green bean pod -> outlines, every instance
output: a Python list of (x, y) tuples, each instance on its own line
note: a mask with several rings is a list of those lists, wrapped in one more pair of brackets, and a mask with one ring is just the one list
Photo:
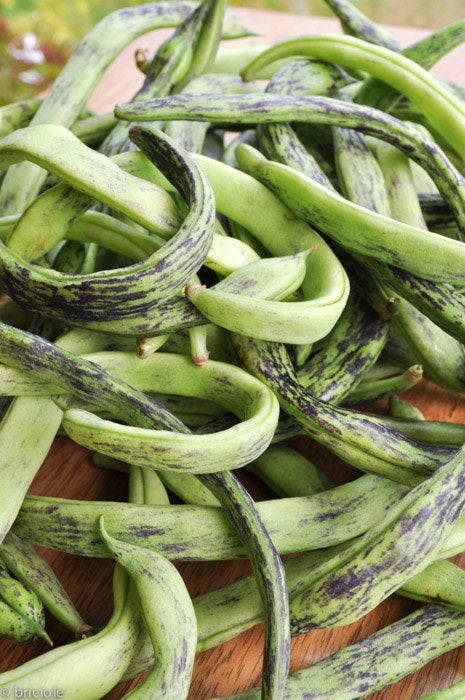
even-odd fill
[[(465, 40), (465, 21), (461, 19), (437, 30), (402, 50), (403, 55), (428, 70), (442, 57)], [(385, 82), (374, 77), (370, 77), (364, 81), (354, 97), (354, 101), (382, 109), (389, 112), (399, 97), (399, 92)]]
[[(326, 190), (313, 181), (286, 166), (266, 160), (261, 154), (247, 146), (239, 146), (236, 153), (242, 167), (277, 193), (300, 216), (316, 224), (330, 236), (347, 249), (397, 266), (418, 276), (432, 281), (463, 285), (464, 279), (457, 263), (465, 248), (463, 243), (395, 221), (367, 210)], [(420, 245), (423, 252), (421, 262), (415, 252)], [(329, 217), (330, 201), (333, 205)]]
[[(230, 285), (224, 290), (218, 285), (211, 288), (206, 288), (200, 285), (187, 285), (185, 294), (188, 300), (210, 321), (231, 331), (264, 339), (292, 343), (300, 343), (311, 342), (320, 337), (319, 312), (309, 308), (306, 302), (281, 301), (271, 298), (261, 299), (250, 295), (248, 287), (241, 289), (239, 294), (232, 291)], [(304, 265), (301, 277), (296, 280), (296, 289), (303, 280), (306, 270)], [(258, 271), (263, 265), (263, 261), (250, 264)], [(295, 290), (289, 287), (285, 296)]]
[(394, 394), (389, 399), (388, 407), (389, 409), (389, 415), (395, 418), (400, 418), (414, 420), (425, 420), (423, 413), (418, 408), (411, 404), (405, 399)]
[(247, 466), (247, 469), (257, 476), (281, 497), (306, 496), (323, 491), (331, 487), (331, 483), (328, 478), (307, 459), (301, 454), (286, 444), (275, 444), (270, 446), (263, 453)]
[(288, 208), (281, 203), (277, 197), (253, 178), (226, 165), (198, 155), (194, 157), (207, 176), (214, 191), (216, 206), (220, 212), (244, 226), (275, 256), (285, 256), (313, 248), (312, 253), (308, 258), (307, 273), (302, 285), (305, 301), (300, 302), (300, 308), (315, 320), (315, 334), (321, 338), (329, 332), (339, 317), (346, 303), (349, 291), (348, 278), (341, 264), (323, 238), (302, 221), (296, 218)]
[(270, 63), (282, 58), (298, 55), (324, 59), (345, 67), (366, 71), (397, 89), (415, 104), (454, 151), (465, 157), (465, 108), (450, 88), (411, 60), (402, 55), (380, 46), (349, 36), (327, 35), (308, 35), (300, 39), (293, 39), (276, 44), (254, 60), (241, 72), (245, 80), (254, 79), (254, 73)]
[(112, 352), (105, 355), (93, 356), (92, 361), (112, 367), (113, 372), (126, 378), (131, 385), (144, 391), (165, 391), (176, 394), (196, 396), (216, 401), (238, 415), (241, 422), (232, 428), (206, 435), (192, 435), (127, 425), (123, 426), (80, 409), (69, 409), (64, 415), (63, 426), (69, 436), (78, 443), (103, 453), (147, 468), (170, 469), (181, 472), (204, 473), (233, 469), (247, 464), (265, 449), (272, 438), (278, 417), (278, 405), (271, 393), (260, 383), (238, 368), (223, 363), (208, 361), (200, 371), (185, 356), (156, 353), (143, 360), (131, 354), (117, 354)]
[(357, 37), (371, 43), (386, 47), (394, 51), (398, 51), (400, 47), (397, 41), (385, 30), (380, 26), (365, 16), (353, 3), (348, 0), (325, 0), (326, 3), (340, 20), (344, 33)]
[(358, 295), (351, 294), (349, 301), (333, 329), (326, 339), (324, 346), (315, 356), (310, 358), (297, 372), (299, 382), (322, 400), (332, 403), (341, 401), (361, 379), (366, 371), (375, 363), (385, 344), (390, 327), (390, 322), (383, 319), (364, 304)]
[[(427, 605), (383, 629), (322, 659), (308, 668), (293, 673), (288, 679), (282, 700), (299, 700), (304, 697), (308, 700), (352, 700), (366, 696), (390, 685), (421, 668), (432, 659), (462, 644), (465, 619), (464, 613), (438, 605)], [(227, 700), (257, 700), (260, 696), (259, 689), (255, 688), (232, 696)]]
[(43, 636), (43, 629), (35, 623), (31, 621), (26, 617), (20, 614), (4, 601), (0, 599), (0, 637), (16, 643), (25, 643), (35, 640), (39, 636)]
[[(80, 323), (91, 323), (109, 330), (114, 320), (124, 317), (128, 332), (141, 332), (149, 309), (178, 291), (185, 284), (201, 265), (210, 246), (213, 233), (213, 198), (207, 182), (197, 166), (190, 167), (184, 156), (163, 136), (147, 128), (133, 130), (134, 138), (145, 147), (170, 175), (183, 192), (192, 207), (177, 233), (160, 252), (156, 252), (143, 262), (120, 270), (77, 276), (68, 276), (30, 266), (4, 247), (2, 251), (2, 281), (11, 297), (20, 297), (22, 303), (32, 309), (43, 313), (46, 307), (49, 315)], [(109, 176), (100, 189), (110, 188), (112, 192), (110, 202), (114, 200), (119, 173), (124, 174), (104, 156), (93, 154), (105, 164), (111, 164)], [(138, 190), (129, 203), (129, 207), (133, 209), (143, 201), (141, 188), (144, 181), (137, 178), (132, 185)], [(80, 149), (87, 147), (69, 142), (72, 136), (60, 130), (66, 144), (76, 148), (81, 157), (85, 155)], [(126, 191), (122, 198), (129, 197), (128, 175), (124, 175), (121, 185)], [(131, 323), (131, 312), (128, 308), (128, 294), (134, 305)], [(47, 130), (52, 129), (55, 134), (60, 127), (36, 127)], [(24, 275), (28, 277), (28, 285), (23, 285)], [(116, 179), (111, 175), (116, 167)], [(153, 199), (149, 208), (153, 212)], [(77, 169), (73, 163), (74, 176)], [(94, 179), (89, 170), (88, 177)]]
[(27, 126), (33, 116), (37, 111), (42, 101), (39, 97), (25, 100), (5, 105), (0, 106), (0, 139), (17, 129)]
[(364, 379), (347, 394), (342, 403), (346, 405), (356, 405), (368, 401), (374, 401), (379, 399), (388, 397), (392, 395), (409, 389), (417, 385), (423, 379), (423, 367), (420, 365), (413, 365), (399, 375), (376, 380), (371, 380), (369, 377)]
[(399, 431), (391, 429), (381, 418), (338, 407), (324, 402), (315, 397), (300, 384), (293, 371), (290, 359), (283, 345), (250, 339), (243, 336), (233, 335), (233, 343), (242, 365), (274, 390), (282, 407), (315, 439), (350, 464), (365, 471), (372, 472), (410, 484), (416, 484), (450, 457), (451, 451), (443, 446), (426, 446), (407, 438)]
[(168, 560), (152, 551), (130, 545), (112, 537), (105, 531), (103, 516), (100, 520), (100, 533), (112, 556), (127, 570), (135, 584), (139, 597), (143, 615), (154, 648), (155, 662), (151, 673), (126, 697), (141, 698), (151, 697), (164, 698), (187, 698), (191, 678), (197, 639), (195, 615), (191, 600), (184, 583), (176, 568)]
[[(84, 556), (107, 557), (108, 553), (98, 535), (98, 517), (103, 514), (108, 532), (118, 539), (152, 548), (171, 559), (200, 561), (245, 558), (245, 550), (221, 509), (210, 506), (179, 505), (144, 507), (121, 503), (77, 501), (27, 495), (14, 525), (14, 533), (36, 544)], [(256, 507), (277, 550), (281, 554), (321, 548), (348, 541), (366, 531), (380, 520), (408, 490), (405, 486), (373, 475), (365, 475), (352, 482), (308, 497), (289, 498), (258, 502)], [(374, 510), (373, 501), (378, 505)], [(297, 520), (299, 528), (294, 527)]]
[(426, 376), (436, 383), (457, 395), (463, 396), (465, 387), (465, 355), (462, 343), (446, 333), (406, 300), (401, 299), (394, 323), (411, 347), (412, 352), (424, 368)]
[[(142, 7), (123, 8), (107, 15), (83, 38), (43, 101), (33, 120), (33, 124), (58, 124), (68, 127), (75, 121), (85, 103), (97, 85), (104, 71), (123, 48), (132, 40), (153, 29), (176, 26), (192, 13), (198, 5), (187, 0), (170, 2), (158, 2), (146, 4)], [(12, 214), (22, 211), (33, 199), (41, 187), (45, 174), (33, 163), (25, 163), (17, 166), (10, 171), (2, 184), (0, 192), (0, 210), (5, 214)], [(224, 35), (231, 37), (242, 36), (250, 33), (238, 19), (225, 15)]]
[[(204, 0), (177, 28), (161, 45), (147, 68), (146, 76), (142, 86), (131, 100), (136, 101), (159, 95), (166, 95), (179, 89), (192, 77), (201, 73), (208, 67), (216, 48), (220, 34), (225, 5), (225, 0)], [(101, 145), (100, 151), (108, 155), (112, 155), (130, 148), (129, 133), (129, 125), (119, 121)]]
[[(95, 635), (56, 648), (11, 670), (0, 674), (0, 688), (16, 687), (23, 690), (33, 687), (47, 687), (56, 686), (63, 690), (66, 696), (73, 699), (92, 700), (105, 694), (117, 683), (137, 651), (137, 643), (140, 620), (136, 592), (131, 590), (123, 571), (119, 570), (114, 577), (114, 609), (111, 619), (103, 629)], [(96, 665), (100, 673), (95, 673)]]
[(435, 324), (461, 343), (465, 337), (464, 319), (465, 301), (463, 295), (460, 290), (453, 290), (446, 284), (437, 284), (408, 273), (395, 266), (380, 264), (371, 258), (370, 264), (379, 280), (393, 290), (431, 320)]
[(76, 609), (66, 592), (47, 563), (42, 559), (31, 545), (18, 537), (10, 530), (5, 537), (0, 547), (0, 559), (16, 577), (29, 587), (52, 613), (55, 617), (72, 630), (78, 639), (88, 635), (93, 630), (83, 619)]
[(332, 127), (335, 155), (335, 160), (338, 177), (342, 192), (346, 198), (359, 205), (388, 217), (392, 215), (389, 201), (384, 183), (383, 174), (377, 160), (367, 144), (363, 136), (357, 130), (340, 127)]
[[(52, 646), (52, 643), (44, 628), (45, 622), (45, 617), (43, 605), (39, 598), (27, 585), (13, 577), (3, 563), (0, 563), (0, 599), (13, 611), (22, 619), (33, 637), (40, 637), (44, 639)], [(12, 617), (7, 612), (6, 614), (7, 618)], [(12, 625), (12, 630), (16, 629), (16, 625)]]
[(465, 230), (465, 196), (463, 192), (464, 182), (463, 177), (435, 142), (409, 124), (401, 121), (379, 110), (322, 96), (293, 96), (291, 104), (287, 96), (265, 93), (260, 95), (248, 94), (233, 97), (227, 96), (206, 95), (193, 97), (183, 94), (149, 100), (140, 103), (116, 104), (115, 113), (118, 117), (140, 121), (151, 119), (200, 119), (222, 124), (245, 124), (296, 121), (351, 127), (387, 141), (400, 149), (427, 170), (445, 199), (451, 207), (461, 228)]

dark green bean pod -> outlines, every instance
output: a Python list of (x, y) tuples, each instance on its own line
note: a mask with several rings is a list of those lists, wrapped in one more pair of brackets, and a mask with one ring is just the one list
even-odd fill
[[(19, 616), (23, 622), (24, 626), (28, 628), (31, 638), (40, 637), (44, 639), (52, 646), (52, 643), (44, 628), (45, 622), (45, 616), (43, 604), (34, 591), (30, 589), (28, 585), (13, 577), (2, 561), (0, 563), (0, 600)], [(11, 630), (15, 635), (16, 625), (12, 624)]]
[[(266, 92), (285, 94), (330, 94), (335, 92), (338, 86), (345, 84), (346, 78), (337, 67), (325, 63), (302, 59), (297, 59), (290, 62), (277, 71), (267, 85)], [(297, 169), (323, 185), (333, 189), (332, 183), (321, 168), (316, 159), (303, 145), (290, 124), (270, 123), (272, 124), (259, 124), (256, 129), (257, 137), (260, 148), (269, 159), (278, 161)]]
[(130, 423), (135, 422), (146, 426), (153, 425), (153, 416), (157, 415), (159, 421), (169, 430), (182, 430), (182, 424), (164, 409), (158, 402), (136, 390), (103, 368), (68, 351), (36, 335), (19, 330), (1, 323), (0, 332), (0, 356), (2, 360), (39, 378), (61, 388), (64, 393), (70, 393), (93, 405), (105, 408), (113, 414)]
[(332, 127), (336, 169), (341, 191), (346, 198), (359, 205), (388, 217), (392, 215), (385, 187), (383, 175), (375, 156), (368, 146), (362, 134), (354, 129), (349, 129), (341, 127)]

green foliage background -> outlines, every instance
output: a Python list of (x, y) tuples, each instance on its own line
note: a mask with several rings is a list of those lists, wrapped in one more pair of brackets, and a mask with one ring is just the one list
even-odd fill
[[(32, 95), (45, 88), (56, 75), (81, 37), (106, 14), (121, 7), (139, 4), (141, 0), (0, 0), (0, 104), (16, 101)], [(429, 0), (354, 0), (358, 7), (374, 21), (389, 24), (403, 24), (409, 26), (436, 28), (463, 17), (465, 13), (465, 0), (444, 0), (440, 3)], [(331, 12), (323, 0), (232, 0), (229, 5), (298, 13), (331, 16)], [(12, 48), (21, 46), (21, 36), (30, 30), (38, 37), (45, 61), (38, 66), (28, 65), (11, 57)], [(23, 72), (34, 70), (36, 82), (29, 85)]]

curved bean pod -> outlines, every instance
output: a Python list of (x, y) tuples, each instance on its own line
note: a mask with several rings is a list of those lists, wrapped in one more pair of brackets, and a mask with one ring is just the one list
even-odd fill
[(256, 340), (242, 336), (233, 335), (232, 340), (241, 363), (275, 392), (282, 407), (315, 439), (350, 464), (368, 472), (373, 472), (409, 484), (416, 484), (449, 458), (453, 451), (442, 446), (423, 445), (407, 438), (399, 431), (391, 429), (380, 417), (368, 415), (352, 410), (325, 403), (314, 396), (299, 383), (293, 371), (289, 356), (283, 345)]
[[(401, 51), (401, 53), (411, 60), (417, 63), (425, 69), (429, 69), (443, 56), (465, 40), (465, 20), (458, 21), (439, 29)], [(354, 96), (355, 102), (366, 104), (387, 111), (391, 109), (399, 97), (398, 91), (388, 85), (383, 81), (373, 77), (366, 79)]]
[[(55, 686), (63, 689), (65, 696), (77, 700), (94, 700), (105, 695), (120, 679), (136, 652), (139, 632), (140, 618), (137, 596), (129, 584), (123, 571), (115, 569), (114, 584), (114, 608), (112, 616), (105, 628), (93, 636), (58, 647), (14, 669), (0, 674), (0, 688), (13, 686), (23, 690), (33, 687), (46, 687)], [(100, 673), (95, 673), (96, 664)]]
[[(144, 33), (153, 29), (176, 26), (194, 11), (198, 4), (185, 0), (170, 2), (156, 2), (137, 7), (123, 8), (107, 15), (84, 37), (54, 83), (35, 116), (32, 124), (60, 124), (67, 127), (72, 124), (99, 81), (104, 71), (121, 50), (132, 40)], [(2, 184), (0, 192), (0, 209), (5, 215), (20, 212), (35, 196), (39, 190), (45, 174), (32, 163), (25, 163), (17, 166), (10, 171)], [(239, 20), (232, 18), (227, 14), (225, 18), (224, 34), (230, 37), (241, 36), (250, 33)]]
[(264, 450), (271, 440), (277, 423), (279, 410), (278, 405), (271, 392), (249, 375), (236, 367), (210, 360), (199, 371), (186, 356), (156, 353), (142, 361), (134, 355), (111, 352), (106, 355), (92, 356), (92, 361), (112, 368), (112, 372), (125, 378), (130, 385), (140, 390), (172, 393), (210, 399), (231, 410), (240, 417), (241, 422), (229, 429), (205, 435), (194, 435), (117, 424), (80, 409), (66, 410), (63, 420), (63, 428), (73, 440), (94, 450), (147, 468), (170, 469), (181, 472), (208, 473), (238, 468), (248, 463)]
[[(326, 233), (347, 249), (393, 264), (421, 277), (437, 282), (446, 282), (460, 286), (464, 285), (465, 279), (461, 260), (465, 253), (465, 244), (457, 241), (398, 222), (367, 210), (321, 187), (315, 182), (286, 166), (266, 160), (263, 156), (249, 146), (241, 145), (236, 151), (241, 167), (272, 189), (302, 218), (314, 222)], [(419, 245), (424, 253), (420, 261), (416, 253)]]
[(375, 363), (385, 344), (390, 327), (390, 322), (383, 319), (364, 304), (359, 296), (352, 294), (340, 318), (327, 338), (324, 347), (302, 367), (296, 372), (299, 382), (322, 400), (332, 403), (341, 401), (360, 380), (368, 369)]
[(317, 95), (303, 96), (293, 96), (291, 103), (289, 97), (280, 94), (264, 93), (260, 95), (248, 94), (233, 97), (226, 95), (220, 97), (216, 95), (191, 96), (183, 94), (149, 100), (139, 103), (119, 104), (115, 105), (115, 114), (121, 118), (142, 121), (149, 119), (175, 119), (206, 120), (212, 123), (229, 124), (258, 124), (290, 121), (324, 124), (353, 128), (387, 141), (404, 152), (413, 160), (426, 169), (454, 213), (461, 228), (465, 229), (465, 196), (463, 192), (464, 182), (463, 177), (436, 143), (414, 127), (379, 110), (332, 98)]
[[(217, 285), (211, 288), (206, 288), (200, 285), (187, 285), (185, 293), (188, 300), (210, 321), (231, 331), (263, 339), (297, 344), (311, 342), (322, 337), (318, 320), (321, 314), (310, 313), (305, 302), (280, 301), (251, 296), (247, 287), (238, 292), (230, 291), (230, 286), (224, 289)], [(250, 264), (258, 271), (264, 262), (260, 262)], [(300, 285), (306, 271), (304, 266), (299, 282), (295, 288)], [(291, 294), (292, 287), (287, 290)]]
[(282, 42), (264, 52), (247, 66), (242, 72), (243, 79), (252, 80), (256, 72), (268, 64), (279, 59), (297, 55), (309, 56), (333, 62), (342, 66), (363, 70), (391, 85), (407, 96), (419, 109), (453, 149), (465, 159), (465, 108), (450, 88), (411, 60), (402, 55), (385, 48), (350, 36), (322, 35), (309, 36)]
[[(211, 244), (214, 222), (214, 210), (213, 197), (208, 183), (198, 167), (190, 161), (160, 133), (148, 128), (138, 128), (132, 131), (139, 145), (142, 139), (145, 146), (182, 191), (190, 205), (190, 210), (176, 235), (161, 249), (141, 263), (118, 270), (74, 276), (30, 266), (3, 246), (1, 258), (1, 276), (4, 286), (13, 298), (18, 297), (28, 308), (60, 318), (70, 323), (92, 324), (110, 331), (113, 322), (124, 318), (128, 334), (135, 328), (140, 332), (141, 321), (155, 305), (177, 292), (191, 277), (201, 265)], [(118, 180), (126, 189), (123, 200), (131, 189), (126, 175), (105, 156), (93, 154), (111, 169), (110, 178), (103, 187), (111, 189), (113, 199)], [(135, 209), (143, 199), (141, 188), (145, 181), (138, 179), (133, 184), (138, 193), (133, 191), (129, 207)], [(88, 149), (77, 141), (73, 144), (82, 158), (81, 148)], [(61, 131), (67, 144), (74, 137)], [(61, 127), (36, 127), (55, 131)], [(111, 174), (116, 168), (116, 180)], [(136, 215), (135, 219), (142, 223), (141, 217)], [(150, 200), (150, 212), (154, 201)], [(29, 283), (24, 284), (25, 275)], [(76, 170), (73, 160), (74, 175)]]
[(300, 302), (300, 309), (315, 321), (315, 333), (319, 338), (323, 337), (331, 330), (345, 306), (349, 292), (349, 282), (344, 269), (324, 239), (306, 224), (295, 217), (292, 213), (274, 194), (255, 179), (231, 167), (204, 156), (194, 155), (196, 161), (205, 172), (213, 189), (217, 210), (244, 226), (275, 256), (285, 256), (313, 248), (312, 253), (308, 258), (307, 273), (302, 285), (305, 301)]
[(100, 534), (111, 554), (128, 572), (133, 580), (139, 596), (143, 615), (153, 646), (156, 659), (153, 669), (147, 677), (125, 697), (137, 697), (175, 698), (181, 700), (187, 696), (191, 678), (197, 639), (197, 628), (195, 615), (190, 596), (178, 571), (168, 560), (154, 552), (141, 547), (136, 547), (110, 536), (106, 531), (103, 516), (100, 520)]

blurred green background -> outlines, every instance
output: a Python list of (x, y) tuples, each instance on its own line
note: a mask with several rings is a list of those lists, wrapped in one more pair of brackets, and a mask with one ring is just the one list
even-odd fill
[[(81, 37), (105, 14), (120, 7), (139, 4), (141, 0), (0, 0), (0, 104), (4, 104), (31, 96), (44, 89), (54, 78)], [(436, 28), (465, 17), (465, 0), (444, 0), (440, 3), (429, 0), (355, 0), (355, 4), (372, 20), (382, 23), (431, 28)], [(254, 0), (250, 1), (234, 0), (230, 5), (306, 14), (332, 16), (323, 0)]]

